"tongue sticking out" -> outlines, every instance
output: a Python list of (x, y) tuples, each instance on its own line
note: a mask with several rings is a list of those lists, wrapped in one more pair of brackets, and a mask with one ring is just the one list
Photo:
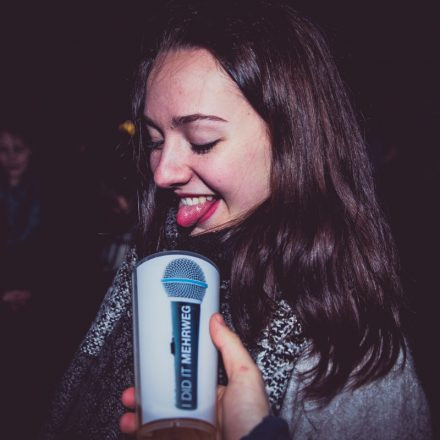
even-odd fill
[(210, 211), (213, 206), (218, 200), (214, 200), (210, 201), (206, 201), (205, 203), (201, 203), (189, 206), (180, 204), (178, 211), (177, 216), (177, 222), (179, 226), (184, 227), (190, 227), (194, 225), (198, 222)]

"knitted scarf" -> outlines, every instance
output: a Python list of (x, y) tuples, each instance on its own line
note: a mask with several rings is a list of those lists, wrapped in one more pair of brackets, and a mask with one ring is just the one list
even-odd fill
[[(121, 391), (134, 384), (132, 331), (131, 284), (132, 273), (137, 261), (136, 251), (131, 250), (119, 270), (111, 287), (108, 291), (97, 315), (63, 380), (53, 404), (50, 418), (43, 435), (43, 439), (86, 439), (90, 440), (115, 439), (123, 439), (124, 435), (120, 433), (118, 426), (119, 417), (127, 410), (120, 403)], [(281, 301), (269, 324), (262, 332), (251, 353), (262, 373), (273, 414), (278, 414), (294, 366), (306, 343), (300, 324), (290, 307), (285, 301)], [(175, 220), (175, 212), (171, 211), (166, 221), (166, 250), (175, 249), (182, 249), (200, 253), (210, 258), (222, 268), (228, 265), (229, 255), (218, 251), (218, 233), (205, 234), (198, 237), (186, 237), (179, 234)], [(221, 310), (227, 324), (234, 329), (231, 317), (229, 302), (232, 293), (229, 288), (230, 283), (227, 278), (222, 278), (220, 294)], [(219, 367), (219, 383), (225, 383), (225, 375), (223, 369)]]

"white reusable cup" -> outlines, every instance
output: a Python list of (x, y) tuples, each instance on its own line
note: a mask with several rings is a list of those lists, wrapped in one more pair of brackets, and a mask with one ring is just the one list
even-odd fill
[(140, 426), (138, 438), (164, 439), (181, 438), (210, 440), (215, 438), (218, 353), (210, 338), (209, 321), (212, 314), (219, 311), (219, 271), (213, 262), (199, 254), (183, 251), (167, 251), (148, 256), (137, 264), (134, 272), (133, 307), (135, 370), (137, 408)]

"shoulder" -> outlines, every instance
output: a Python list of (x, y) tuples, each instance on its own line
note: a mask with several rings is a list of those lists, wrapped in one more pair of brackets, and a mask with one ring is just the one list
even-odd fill
[(305, 384), (300, 373), (310, 370), (316, 364), (316, 359), (306, 354), (300, 359), (296, 366), (289, 384), (282, 410), (283, 417), (289, 420), (290, 427), (292, 432), (300, 432), (299, 438), (305, 437), (310, 438), (343, 439), (353, 438), (364, 439), (431, 439), (431, 426), (429, 409), (425, 395), (415, 372), (413, 358), (408, 348), (405, 357), (402, 351), (398, 360), (392, 370), (386, 375), (369, 383), (355, 389), (346, 388), (339, 393), (325, 406), (319, 406), (315, 403), (303, 399), (301, 391)]
[(112, 332), (120, 318), (127, 315), (131, 318), (132, 292), (132, 274), (138, 259), (135, 249), (131, 248), (127, 253), (123, 262), (120, 266), (110, 287), (107, 292), (96, 316), (83, 342), (80, 347), (80, 351), (90, 356), (96, 356), (100, 351), (108, 337)]

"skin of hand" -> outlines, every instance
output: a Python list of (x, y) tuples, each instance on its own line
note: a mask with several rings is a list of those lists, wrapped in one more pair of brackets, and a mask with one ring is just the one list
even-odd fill
[(224, 440), (237, 440), (249, 433), (263, 418), (269, 414), (269, 405), (260, 371), (236, 334), (228, 328), (220, 314), (214, 314), (210, 321), (210, 331), (211, 337), (216, 347), (220, 351), (228, 378), (228, 386), (219, 388), (217, 405), (218, 425), (218, 431)]
[[(263, 418), (269, 414), (269, 406), (261, 374), (258, 368), (236, 334), (228, 328), (220, 314), (214, 314), (210, 321), (210, 332), (213, 342), (221, 354), (228, 378), (228, 385), (219, 387), (218, 391), (217, 414), (217, 440), (237, 440), (249, 433)], [(134, 434), (138, 427), (138, 422), (135, 413), (125, 413), (120, 420), (120, 430), (126, 434)], [(133, 387), (124, 391), (122, 395), (122, 403), (129, 408), (135, 408), (135, 392)]]
[(10, 307), (12, 311), (17, 311), (21, 309), (27, 305), (31, 298), (31, 293), (27, 290), (11, 290), (6, 292), (2, 296), (2, 301)]

